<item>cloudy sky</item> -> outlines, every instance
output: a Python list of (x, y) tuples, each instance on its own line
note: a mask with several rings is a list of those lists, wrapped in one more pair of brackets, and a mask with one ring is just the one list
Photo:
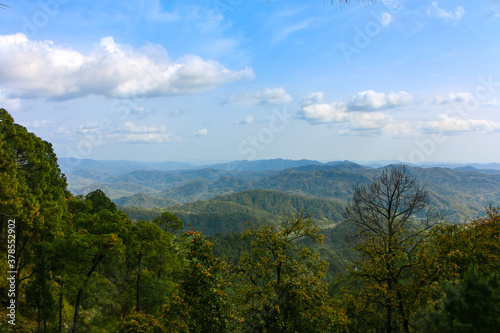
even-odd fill
[(409, 162), (500, 162), (500, 0), (458, 1), (409, 1), (387, 0), (368, 6), (355, 1), (348, 5), (331, 5), (329, 0), (136, 0), (132, 1), (28, 0), (3, 0), (10, 8), (0, 10), (0, 106), (8, 110), (17, 122), (53, 144), (59, 157), (153, 161), (184, 161), (197, 162), (276, 158), (361, 161), (398, 160)]

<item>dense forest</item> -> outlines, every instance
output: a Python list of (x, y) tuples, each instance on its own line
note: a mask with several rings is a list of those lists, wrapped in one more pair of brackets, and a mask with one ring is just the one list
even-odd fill
[[(430, 183), (426, 172), (399, 165), (383, 168), (364, 178), (351, 171), (356, 184), (328, 190), (332, 183), (322, 181), (325, 172), (337, 184), (343, 170), (290, 170), (238, 178), (237, 184), (255, 184), (265, 178), (267, 183), (275, 182), (274, 191), (240, 186), (247, 191), (182, 204), (178, 201), (161, 201), (142, 196), (135, 200), (150, 200), (152, 209), (129, 207), (120, 208), (100, 189), (77, 195), (71, 193), (51, 145), (16, 123), (5, 109), (0, 110), (0, 332), (495, 332), (500, 328), (500, 208), (485, 205), (483, 213), (467, 223), (429, 203), (447, 204), (446, 196), (434, 190), (456, 174), (445, 170)], [(281, 193), (286, 192), (284, 177), (293, 178), (304, 187), (302, 193)], [(480, 174), (454, 181), (459, 188), (473, 187)], [(303, 171), (317, 175), (317, 182), (305, 182)], [(333, 201), (332, 192), (350, 196), (349, 200)], [(469, 195), (464, 192), (460, 204), (466, 208)], [(448, 187), (449, 195), (458, 195), (459, 189)], [(211, 179), (234, 185), (234, 179)], [(487, 193), (500, 193), (494, 183)], [(318, 193), (321, 199), (305, 195)]]

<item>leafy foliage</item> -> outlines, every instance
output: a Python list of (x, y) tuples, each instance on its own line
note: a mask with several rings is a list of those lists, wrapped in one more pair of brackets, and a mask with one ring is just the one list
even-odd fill
[(284, 216), (279, 229), (274, 226), (266, 225), (256, 229), (251, 229), (244, 235), (252, 240), (251, 249), (249, 254), (244, 255), (238, 268), (241, 284), (236, 286), (236, 293), (239, 297), (238, 302), (245, 331), (252, 332), (324, 332), (332, 328), (331, 309), (328, 303), (325, 286), (321, 282), (325, 275), (326, 269), (326, 263), (320, 260), (318, 254), (314, 254), (305, 247), (301, 248), (295, 243), (302, 238), (310, 238), (315, 242), (322, 242), (322, 236), (318, 233), (319, 229), (312, 225), (312, 220), (302, 214)]

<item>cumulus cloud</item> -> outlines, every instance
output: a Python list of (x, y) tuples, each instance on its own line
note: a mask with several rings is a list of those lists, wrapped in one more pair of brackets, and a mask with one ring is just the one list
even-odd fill
[(437, 2), (432, 2), (432, 8), (428, 9), (427, 13), (429, 16), (433, 16), (444, 19), (449, 20), (453, 20), (458, 21), (462, 19), (462, 18), (465, 14), (465, 9), (461, 6), (457, 6), (454, 12), (452, 11), (448, 11), (439, 7)]
[[(406, 93), (389, 94), (377, 93), (371, 91), (367, 93), (363, 92), (357, 95), (348, 103), (319, 103), (315, 104), (305, 103), (298, 113), (298, 118), (305, 120), (314, 125), (323, 124), (333, 124), (340, 134), (347, 135), (386, 135), (398, 137), (413, 137), (427, 133), (440, 133), (447, 135), (485, 134), (500, 132), (500, 123), (484, 119), (460, 119), (441, 114), (435, 120), (425, 121), (410, 121), (393, 118), (391, 115), (380, 112), (375, 112), (371, 110), (390, 106), (408, 104), (410, 100)], [(440, 97), (435, 99), (435, 104), (462, 103), (474, 98), (471, 94), (463, 93)], [(491, 100), (487, 103), (495, 104), (496, 100)]]
[(236, 124), (244, 125), (253, 123), (255, 119), (254, 118), (253, 116), (246, 116), (244, 120), (239, 121), (235, 121)]
[(368, 91), (363, 91), (354, 96), (347, 105), (350, 110), (366, 110), (373, 109), (392, 108), (406, 105), (410, 104), (413, 99), (411, 95), (404, 91), (401, 91), (397, 93), (392, 92), (387, 94), (386, 93), (376, 92), (372, 90), (366, 90)]
[(19, 33), (12, 35), (0, 35), (0, 81), (9, 88), (9, 97), (69, 99), (95, 94), (110, 97), (124, 98), (137, 96), (149, 97), (195, 93), (213, 88), (228, 82), (255, 77), (252, 69), (231, 70), (216, 61), (206, 60), (194, 55), (186, 55), (178, 61), (172, 61), (161, 46), (151, 45), (138, 49), (115, 43), (112, 37), (104, 37), (93, 51), (86, 55), (67, 47), (58, 46), (53, 41), (30, 41), (24, 34)]
[(331, 103), (329, 104), (316, 104), (310, 105), (303, 107), (299, 113), (299, 118), (306, 120), (314, 124), (327, 123), (339, 123), (346, 122), (348, 119), (347, 107), (346, 107), (345, 103)]
[(226, 98), (225, 97), (225, 102), (238, 105), (272, 105), (288, 103), (294, 99), (281, 87), (277, 88), (270, 88), (263, 91), (252, 92), (240, 94), (234, 94)]
[(381, 129), (390, 124), (393, 120), (391, 116), (389, 115), (378, 112), (373, 113), (359, 112), (354, 113), (349, 113), (349, 121), (352, 129), (357, 130), (368, 130)]
[(308, 94), (306, 97), (301, 100), (301, 105), (304, 107), (310, 105), (323, 103), (324, 99), (324, 92), (315, 92)]
[(346, 135), (356, 134), (357, 135), (361, 134), (368, 135), (384, 133), (386, 128), (395, 122), (391, 116), (380, 112), (362, 112), (358, 111), (350, 112), (345, 103), (331, 103), (329, 104), (316, 104), (303, 107), (299, 113), (299, 118), (306, 120), (313, 124), (341, 124), (345, 127), (339, 131), (340, 133)]
[(202, 128), (195, 132), (193, 134), (200, 137), (202, 136), (206, 136), (208, 134), (208, 130), (206, 128)]
[(464, 93), (449, 93), (449, 94), (445, 96), (439, 95), (434, 98), (433, 103), (433, 104), (442, 105), (457, 103), (459, 104), (468, 103), (474, 101), (475, 98), (473, 94), (466, 92), (462, 92)]
[(381, 93), (370, 90), (360, 92), (351, 98), (349, 102), (322, 103), (324, 96), (323, 92), (311, 93), (301, 101), (302, 108), (298, 114), (300, 118), (308, 121), (314, 124), (329, 123), (349, 123), (352, 129), (379, 128), (388, 124), (392, 118), (388, 115), (378, 112), (373, 112), (373, 110), (392, 108), (407, 105), (411, 103), (413, 99), (411, 95), (404, 91), (396, 93)]
[(423, 130), (430, 132), (441, 132), (445, 134), (486, 134), (500, 131), (500, 123), (483, 119), (460, 119), (452, 118), (443, 114), (438, 115), (438, 120), (435, 121), (423, 122), (422, 125)]

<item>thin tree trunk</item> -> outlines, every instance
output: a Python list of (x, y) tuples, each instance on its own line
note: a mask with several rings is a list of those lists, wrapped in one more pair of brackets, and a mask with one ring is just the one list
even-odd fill
[(104, 260), (105, 254), (101, 253), (96, 256), (94, 260), (94, 264), (91, 269), (87, 273), (85, 281), (82, 287), (78, 289), (77, 300), (76, 300), (74, 317), (73, 324), (72, 333), (76, 333), (78, 332), (77, 323), (78, 325), (79, 313), (79, 309), (81, 302), (84, 290), (91, 276), (102, 260), (103, 258)]
[(63, 296), (63, 290), (64, 282), (61, 282), (61, 286), (59, 298), (59, 324), (58, 333), (61, 333), (62, 331), (62, 320)]
[(75, 306), (74, 318), (73, 323), (72, 333), (77, 333), (78, 331), (77, 327), (79, 316), (79, 310), (84, 289), (83, 288), (85, 287), (83, 287), (78, 290), (77, 298)]

